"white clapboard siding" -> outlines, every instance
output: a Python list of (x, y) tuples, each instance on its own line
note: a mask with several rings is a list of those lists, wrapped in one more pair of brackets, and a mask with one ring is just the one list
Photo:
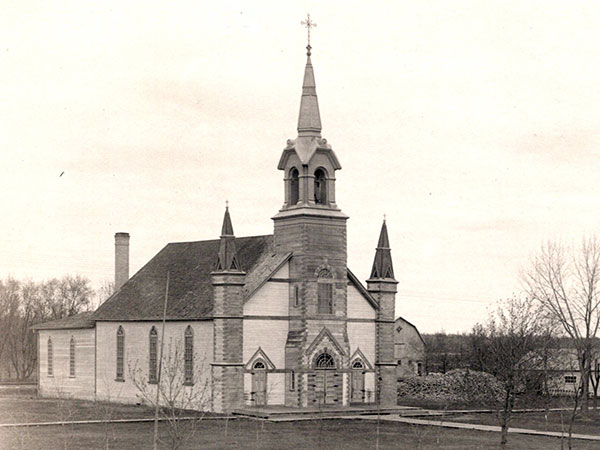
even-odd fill
[[(159, 336), (159, 346), (162, 323), (158, 322), (97, 322), (98, 361), (97, 399), (126, 403), (136, 403), (140, 402), (139, 392), (132, 379), (134, 368), (139, 367), (143, 376), (147, 379), (149, 362), (149, 334), (152, 326), (156, 326)], [(164, 354), (178, 346), (179, 356), (183, 358), (184, 331), (190, 324), (194, 332), (195, 373), (200, 370), (200, 376), (207, 377), (202, 380), (196, 380), (195, 389), (205, 384), (205, 380), (210, 380), (210, 364), (213, 359), (213, 321), (200, 321), (194, 322), (179, 321), (166, 323)], [(116, 381), (116, 334), (120, 324), (125, 331), (124, 368), (124, 381)], [(210, 387), (204, 395), (210, 396)]]
[[(50, 397), (94, 399), (94, 329), (68, 329), (66, 330), (40, 330), (39, 334), (40, 344), (40, 378), (39, 383), (40, 395)], [(70, 347), (71, 337), (75, 343), (75, 376), (71, 378), (69, 365), (70, 357)], [(48, 376), (48, 352), (48, 338), (52, 338), (53, 364), (53, 376)]]
[(376, 313), (373, 307), (356, 288), (354, 285), (348, 285), (347, 294), (347, 310), (348, 318), (375, 319), (376, 317)]
[(244, 315), (275, 316), (287, 316), (289, 313), (289, 284), (280, 282), (270, 282), (265, 283), (252, 297), (244, 303)]
[(376, 334), (374, 322), (349, 322), (347, 325), (348, 336), (350, 347), (350, 353), (352, 356), (358, 347), (373, 367), (374, 367), (375, 361), (375, 340)]
[(260, 347), (275, 366), (276, 370), (285, 368), (285, 347), (288, 331), (288, 320), (266, 320), (245, 320), (243, 330), (244, 335), (243, 346), (243, 362), (247, 363), (250, 359)]

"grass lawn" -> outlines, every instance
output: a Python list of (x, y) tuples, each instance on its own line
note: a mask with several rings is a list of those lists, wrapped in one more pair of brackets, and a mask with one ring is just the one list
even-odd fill
[(127, 405), (77, 400), (59, 400), (55, 399), (19, 396), (0, 397), (0, 423), (33, 423), (43, 422), (98, 419), (97, 420), (128, 418), (154, 417), (154, 410), (146, 406)]
[[(509, 427), (526, 428), (544, 431), (555, 431), (560, 432), (564, 426), (564, 431), (567, 432), (571, 411), (550, 411), (546, 419), (544, 413), (517, 413), (513, 415)], [(600, 435), (600, 413), (591, 409), (587, 417), (577, 416), (573, 428), (573, 432), (583, 434)], [(444, 420), (468, 423), (473, 423), (491, 425), (500, 425), (496, 412), (485, 414), (466, 414), (448, 417)]]
[[(224, 420), (212, 420), (208, 418), (198, 423), (195, 434), (184, 448), (237, 449), (255, 448), (260, 449), (358, 449), (363, 450), (374, 448), (377, 440), (377, 425), (375, 421), (349, 420), (340, 419), (274, 423), (246, 419)], [(0, 449), (147, 449), (152, 447), (153, 423), (106, 424), (0, 428)], [(77, 400), (60, 400), (10, 396), (0, 398), (0, 423), (33, 422), (52, 421), (67, 418), (72, 420), (153, 417), (153, 412), (149, 407), (90, 402)], [(450, 429), (381, 421), (379, 439), (380, 448), (449, 450), (456, 449), (486, 449), (498, 447), (500, 433)], [(509, 435), (509, 448), (539, 450), (561, 448), (560, 438), (519, 435)], [(575, 441), (575, 449), (600, 449), (600, 442)], [(163, 440), (168, 440), (168, 429), (166, 424), (160, 423), (160, 434)], [(495, 420), (494, 415), (488, 414), (486, 418)], [(160, 448), (170, 448), (165, 444)]]
[[(287, 449), (366, 449), (375, 448), (376, 438), (376, 423), (372, 421), (333, 420), (274, 423), (262, 422), (244, 419), (237, 419), (228, 421), (227, 428), (224, 420), (207, 420), (200, 422), (192, 439), (184, 448), (189, 449), (207, 448), (212, 449)], [(152, 422), (131, 424), (111, 424), (40, 427), (21, 429), (0, 429), (0, 449), (95, 449), (99, 448), (126, 449), (147, 449), (152, 447)], [(381, 422), (379, 437), (380, 448), (415, 450), (490, 449), (498, 446), (500, 433), (468, 431)], [(560, 440), (555, 438), (519, 435), (510, 435), (508, 448), (537, 450), (560, 449)], [(600, 449), (600, 442), (575, 441), (575, 449)], [(166, 426), (161, 423), (160, 434), (163, 439), (167, 439)], [(160, 448), (169, 448), (166, 444)]]

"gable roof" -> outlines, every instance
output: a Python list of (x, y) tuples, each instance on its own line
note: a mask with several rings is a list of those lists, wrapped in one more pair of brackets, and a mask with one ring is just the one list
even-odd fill
[(72, 316), (66, 317), (52, 321), (38, 324), (32, 326), (31, 329), (36, 330), (47, 330), (70, 329), (79, 329), (94, 328), (94, 322), (91, 318), (93, 313), (91, 310), (90, 312), (83, 312)]
[[(167, 272), (169, 272), (169, 290), (166, 316), (168, 320), (212, 319), (213, 293), (211, 274), (215, 269), (220, 241), (216, 240), (175, 243), (168, 244), (103, 304), (93, 314), (92, 319), (102, 321), (158, 320), (162, 319)], [(235, 240), (239, 262), (244, 269), (250, 272), (264, 252), (272, 252), (273, 235), (236, 238)]]
[(395, 334), (399, 333), (399, 331), (397, 327), (398, 322), (403, 322), (407, 325), (413, 328), (416, 332), (419, 338), (425, 346), (426, 344), (424, 340), (417, 327), (413, 324), (407, 320), (400, 316), (395, 319), (395, 326), (396, 332)]

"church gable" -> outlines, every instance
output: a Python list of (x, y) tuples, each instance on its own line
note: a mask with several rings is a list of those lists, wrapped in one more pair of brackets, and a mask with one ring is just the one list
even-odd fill
[(346, 353), (343, 348), (327, 328), (323, 327), (321, 331), (307, 349), (306, 352), (307, 355), (312, 355), (318, 352), (320, 352), (322, 348), (334, 348), (337, 354), (345, 357)]
[(251, 358), (246, 362), (245, 367), (246, 370), (250, 370), (254, 368), (256, 363), (260, 361), (264, 364), (264, 369), (271, 370), (275, 370), (276, 368), (269, 357), (264, 352), (260, 346), (258, 348)]

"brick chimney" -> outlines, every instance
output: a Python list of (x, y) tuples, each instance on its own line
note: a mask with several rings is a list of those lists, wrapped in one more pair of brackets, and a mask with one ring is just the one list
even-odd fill
[(115, 233), (115, 283), (114, 287), (115, 291), (119, 290), (124, 283), (129, 279), (129, 241), (130, 237), (129, 233), (121, 232)]

